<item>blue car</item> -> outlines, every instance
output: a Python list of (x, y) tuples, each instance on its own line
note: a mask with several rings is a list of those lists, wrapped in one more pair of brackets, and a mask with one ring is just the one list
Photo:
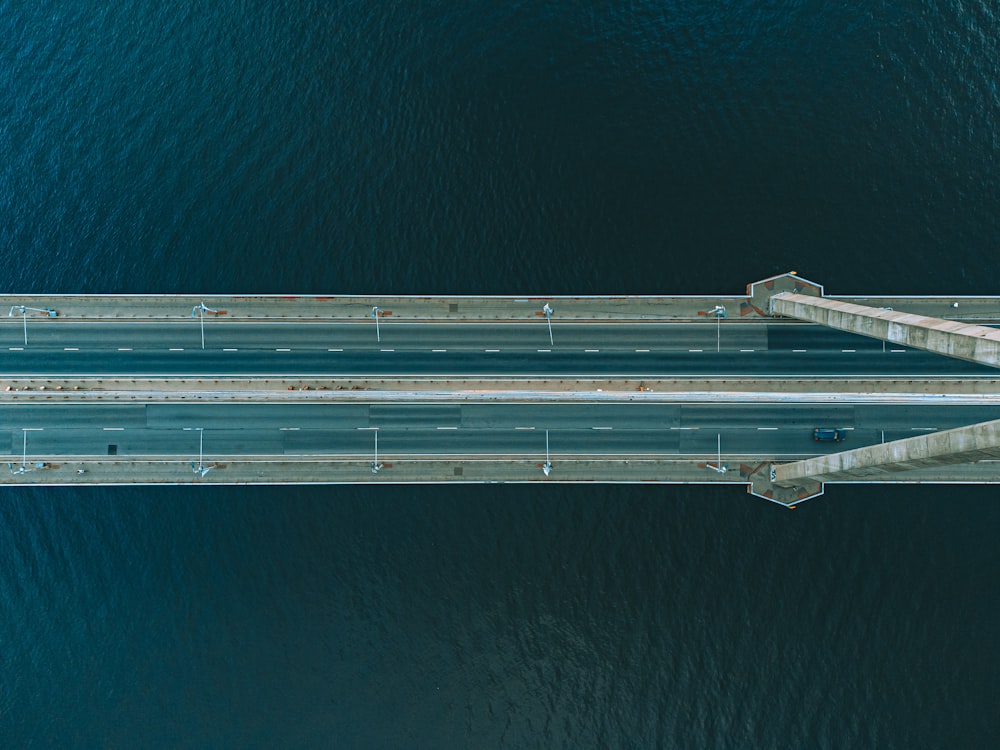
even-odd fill
[(847, 430), (840, 428), (815, 428), (813, 434), (813, 440), (823, 442), (840, 442), (846, 439), (847, 435)]

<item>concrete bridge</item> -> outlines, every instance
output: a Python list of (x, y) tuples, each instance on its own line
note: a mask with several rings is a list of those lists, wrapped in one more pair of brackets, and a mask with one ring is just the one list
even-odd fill
[[(788, 273), (750, 284), (744, 295), (591, 297), (111, 296), (9, 295), (0, 300), (10, 312), (0, 330), (0, 453), (6, 456), (5, 484), (572, 482), (731, 483), (788, 506), (823, 493), (824, 484), (838, 482), (998, 482), (995, 421), (1000, 420), (999, 297), (829, 297), (819, 285)], [(842, 443), (813, 441), (815, 427), (837, 428), (848, 439)]]

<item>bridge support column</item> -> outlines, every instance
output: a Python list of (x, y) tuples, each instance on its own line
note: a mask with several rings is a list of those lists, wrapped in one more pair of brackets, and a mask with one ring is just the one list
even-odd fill
[(1000, 367), (1000, 330), (987, 327), (879, 308), (873, 308), (822, 297), (785, 291), (775, 294), (768, 299), (768, 314), (785, 316), (879, 339), (904, 346), (933, 352), (994, 367)]
[(1000, 459), (1000, 419), (968, 426), (870, 446), (790, 463), (773, 466), (772, 477), (775, 484), (786, 487), (794, 486), (808, 479), (818, 482), (864, 480), (899, 472), (944, 465), (976, 462), (986, 459)]

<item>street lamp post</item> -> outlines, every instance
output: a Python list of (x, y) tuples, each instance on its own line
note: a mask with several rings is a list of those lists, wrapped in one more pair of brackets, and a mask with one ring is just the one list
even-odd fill
[(377, 340), (380, 344), (379, 318), (379, 309), (377, 306), (373, 306), (371, 313), (371, 316), (374, 320), (376, 324), (376, 328)]
[(199, 305), (194, 307), (191, 314), (191, 317), (195, 317), (197, 313), (200, 319), (201, 331), (201, 347), (204, 351), (205, 347), (204, 320), (204, 315), (206, 312), (213, 313), (217, 313), (218, 311), (207, 307), (202, 301)]
[(206, 467), (203, 463), (203, 438), (204, 428), (200, 427), (195, 429), (199, 432), (199, 458), (196, 466), (193, 461), (191, 465), (194, 472), (202, 477), (203, 477), (214, 467)]
[(726, 473), (728, 469), (728, 464), (723, 464), (721, 460), (721, 434), (717, 434), (717, 462), (714, 467), (711, 463), (705, 464), (708, 468), (720, 474)]
[(545, 462), (542, 467), (542, 471), (546, 477), (550, 474), (553, 468), (550, 460), (549, 449), (549, 432), (550, 431), (546, 430), (546, 458)]
[(8, 468), (12, 474), (19, 475), (26, 473), (28, 471), (26, 465), (26, 437), (27, 431), (22, 429), (23, 435), (23, 447), (22, 462), (21, 466), (15, 469), (12, 462), (8, 462)]
[(376, 429), (374, 436), (375, 440), (374, 445), (374, 460), (370, 463), (371, 473), (376, 474), (383, 468), (383, 464), (378, 462), (378, 433)]
[(31, 470), (27, 468), (26, 451), (26, 439), (28, 431), (41, 431), (42, 428), (22, 428), (23, 439), (22, 460), (21, 466), (15, 469), (12, 462), (8, 462), (8, 468), (12, 474), (19, 475), (26, 473)]
[(59, 314), (56, 310), (49, 308), (34, 308), (21, 305), (14, 305), (9, 309), (8, 317), (13, 317), (15, 310), (19, 311), (22, 316), (23, 321), (24, 339), (24, 344), (26, 347), (28, 342), (27, 337), (26, 315), (27, 311), (31, 311), (44, 313), (49, 317), (55, 317)]
[(554, 311), (547, 302), (543, 307), (542, 311), (546, 316), (550, 341), (550, 345), (553, 345), (553, 340), (551, 322), (551, 317)]
[(717, 352), (720, 352), (721, 332), (721, 319), (727, 317), (727, 312), (724, 306), (716, 305), (711, 312), (715, 317), (717, 321)]

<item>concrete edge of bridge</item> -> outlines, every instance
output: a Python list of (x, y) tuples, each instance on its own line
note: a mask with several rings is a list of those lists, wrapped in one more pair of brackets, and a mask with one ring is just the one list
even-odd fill
[(785, 291), (879, 307), (900, 305), (900, 309), (947, 319), (992, 322), (1000, 321), (1000, 297), (953, 296), (827, 295), (823, 286), (791, 271), (747, 284), (745, 295), (528, 295), (468, 296), (442, 295), (312, 295), (170, 294), (166, 295), (0, 294), (0, 309), (8, 309), (12, 318), (20, 307), (35, 326), (42, 320), (55, 324), (66, 322), (172, 323), (214, 321), (296, 323), (349, 323), (370, 324), (375, 314), (384, 323), (526, 323), (545, 319), (544, 307), (554, 308), (553, 322), (578, 323), (705, 322), (726, 316), (729, 325), (740, 320), (779, 323), (786, 319), (767, 315), (767, 298)]
[(371, 470), (371, 457), (304, 455), (270, 456), (221, 455), (205, 459), (201, 472), (190, 457), (175, 455), (122, 457), (112, 458), (101, 455), (33, 457), (24, 471), (18, 471), (21, 456), (7, 456), (10, 471), (0, 473), (0, 487), (54, 486), (246, 486), (387, 484), (391, 485), (492, 484), (599, 484), (733, 486), (746, 485), (748, 495), (791, 509), (825, 493), (826, 484), (870, 485), (875, 484), (1000, 484), (1000, 473), (974, 479), (946, 478), (918, 470), (879, 480), (840, 481), (823, 483), (805, 480), (793, 488), (777, 487), (771, 479), (771, 460), (722, 456), (728, 471), (717, 471), (715, 459), (667, 459), (635, 456), (618, 458), (575, 456), (554, 456), (552, 475), (543, 475), (543, 465), (536, 456), (526, 455), (497, 458), (474, 455), (385, 457), (378, 473)]
[(33, 457), (22, 469), (20, 456), (8, 457), (9, 472), (0, 473), (0, 486), (72, 486), (156, 484), (175, 485), (357, 484), (501, 484), (516, 483), (702, 485), (740, 485), (747, 480), (737, 474), (708, 471), (706, 459), (663, 460), (653, 457), (580, 457), (554, 456), (549, 475), (543, 472), (543, 462), (535, 455), (506, 456), (497, 458), (480, 455), (380, 456), (377, 472), (370, 456), (332, 456), (310, 455), (266, 456), (225, 455), (208, 457), (196, 463), (184, 455), (122, 457), (88, 456)]

